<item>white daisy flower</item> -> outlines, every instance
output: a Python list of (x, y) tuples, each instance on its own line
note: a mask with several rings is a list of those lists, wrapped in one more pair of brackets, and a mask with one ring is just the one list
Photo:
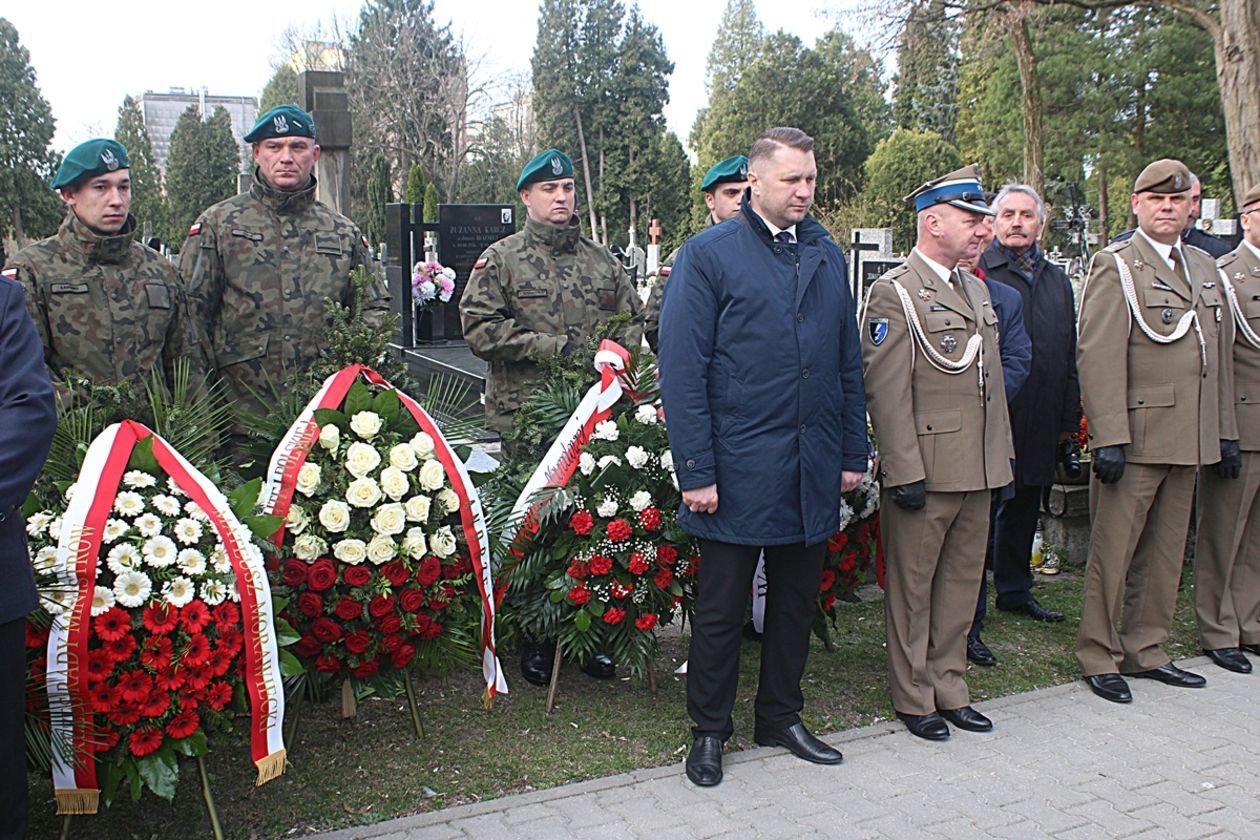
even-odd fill
[(57, 548), (53, 546), (47, 546), (38, 550), (32, 561), (33, 566), (35, 571), (42, 573), (52, 571), (57, 558)]
[(231, 578), (226, 584), (227, 596), (231, 601), (239, 603), (240, 597), (235, 578)]
[(116, 576), (139, 568), (142, 562), (142, 557), (140, 552), (133, 543), (121, 543), (112, 547), (106, 555), (106, 565)]
[(107, 521), (103, 531), (103, 539), (106, 544), (112, 544), (125, 535), (131, 527), (124, 520), (111, 518)]
[(173, 477), (168, 477), (166, 483), (169, 493), (174, 496), (181, 497), (186, 496)]
[(201, 538), (203, 534), (203, 528), (202, 523), (194, 519), (185, 517), (177, 521), (174, 527), (174, 533), (177, 540), (184, 545), (195, 545)]
[(114, 506), (114, 510), (122, 516), (133, 517), (140, 515), (144, 510), (144, 501), (142, 496), (138, 493), (131, 491), (121, 491), (116, 496)]
[(173, 496), (165, 494), (158, 494), (151, 498), (151, 505), (161, 513), (166, 516), (178, 516), (181, 511), (181, 505), (178, 499)]
[(150, 566), (157, 568), (168, 567), (176, 562), (178, 549), (174, 541), (165, 536), (156, 536), (145, 541), (142, 548), (142, 552), (146, 563)]
[(224, 601), (227, 597), (228, 593), (227, 586), (221, 581), (214, 579), (210, 579), (202, 583), (200, 590), (200, 594), (203, 601), (210, 606), (216, 606)]
[(116, 600), (113, 590), (105, 586), (97, 585), (95, 588), (91, 608), (91, 615), (94, 617), (102, 614), (114, 606)]
[(46, 532), (47, 536), (54, 540), (59, 540), (62, 527), (62, 519), (59, 515), (49, 523)]
[(183, 509), (186, 516), (200, 522), (208, 521), (208, 517), (197, 503), (190, 500), (184, 504)]
[(178, 553), (176, 562), (180, 569), (188, 575), (199, 576), (203, 575), (207, 568), (207, 562), (204, 554), (196, 549), (192, 548), (185, 548)]
[(138, 608), (145, 604), (152, 592), (152, 582), (148, 576), (141, 571), (133, 570), (127, 570), (116, 577), (113, 588), (117, 603), (128, 608)]
[(74, 590), (66, 588), (57, 588), (43, 592), (41, 599), (41, 603), (50, 615), (55, 616), (62, 614), (72, 605), (76, 595)]
[(150, 511), (136, 518), (133, 524), (142, 536), (146, 537), (152, 537), (158, 535), (162, 529), (162, 520)]
[(210, 566), (216, 573), (225, 574), (232, 571), (231, 562), (227, 556), (226, 551), (222, 543), (218, 543), (212, 551), (209, 558)]
[(26, 521), (26, 530), (29, 536), (34, 537), (39, 535), (48, 525), (54, 518), (50, 512), (46, 511), (42, 511), (34, 514)]
[(174, 607), (181, 608), (187, 605), (195, 597), (196, 588), (191, 579), (183, 576), (177, 576), (163, 585), (162, 594), (167, 603)]
[(157, 485), (157, 479), (149, 473), (137, 470), (133, 470), (125, 473), (123, 477), (123, 483), (127, 486), (136, 489), (149, 488)]

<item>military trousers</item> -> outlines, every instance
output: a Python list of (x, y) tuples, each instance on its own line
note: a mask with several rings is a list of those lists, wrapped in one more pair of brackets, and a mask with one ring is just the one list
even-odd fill
[(1129, 464), (1119, 482), (1104, 485), (1093, 476), (1090, 486), (1091, 536), (1085, 577), (1082, 613), (1075, 656), (1085, 676), (1143, 671), (1161, 667), (1171, 660), (1161, 647), (1170, 635), (1193, 500), (1196, 466)]
[(881, 500), (881, 527), (886, 573), (885, 614), (890, 683), (894, 709), (902, 714), (925, 715), (940, 709), (956, 709), (970, 704), (969, 693), (965, 680), (967, 632), (972, 620), (984, 567), (991, 495), (988, 489), (965, 492), (928, 492), (924, 509), (907, 512), (892, 502), (890, 489), (884, 489)]
[(1260, 644), (1260, 452), (1242, 452), (1243, 470), (1239, 479), (1221, 479), (1210, 469), (1201, 470), (1199, 494), (1199, 524), (1196, 543), (1194, 581), (1195, 608), (1201, 645), (1206, 649), (1234, 648), (1240, 644)]

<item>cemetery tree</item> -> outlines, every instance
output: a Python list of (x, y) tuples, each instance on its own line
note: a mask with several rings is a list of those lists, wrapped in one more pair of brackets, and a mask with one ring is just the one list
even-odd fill
[(279, 105), (290, 103), (298, 104), (299, 88), (299, 77), (297, 73), (287, 62), (278, 67), (262, 91), (259, 104), (259, 112), (261, 113)]
[(378, 153), (373, 160), (367, 186), (368, 198), (368, 211), (362, 225), (363, 233), (374, 247), (384, 240), (386, 229), (386, 205), (393, 202), (392, 176), (388, 159), (382, 154)]
[(423, 203), (423, 222), (437, 222), (439, 212), (438, 208), (440, 201), (436, 186), (431, 182), (426, 184)]
[(409, 172), (405, 189), (405, 197), (406, 203), (413, 204), (418, 204), (423, 202), (425, 190), (425, 183), (422, 169), (418, 163), (413, 163)]
[(240, 165), (239, 151), (231, 132), (229, 114), (221, 107), (217, 107), (209, 120), (203, 122), (195, 107), (191, 105), (179, 118), (172, 133), (167, 162), (167, 229), (162, 238), (169, 243), (182, 243), (192, 223), (205, 208), (236, 193), (237, 175)]
[(894, 80), (893, 115), (896, 124), (903, 128), (935, 132), (948, 142), (954, 142), (957, 111), (959, 40), (961, 28), (956, 20), (948, 18), (944, 13), (945, 0), (925, 0), (925, 13), (910, 15), (903, 25), (897, 46), (897, 74)]
[(958, 150), (936, 133), (897, 128), (892, 134), (879, 142), (864, 164), (866, 184), (859, 200), (866, 226), (893, 228), (893, 245), (898, 251), (907, 252), (916, 239), (916, 216), (912, 205), (902, 199), (920, 185), (939, 176), (941, 172), (960, 168), (963, 164)]
[(20, 42), (17, 30), (8, 20), (0, 17), (0, 236), (12, 236), (22, 248), (32, 239), (52, 234), (64, 212), (64, 205), (50, 187), (51, 179), (60, 163), (60, 157), (49, 149), (56, 125), (50, 107), (37, 85), (35, 73), (29, 62), (29, 52)]
[(758, 18), (753, 0), (728, 0), (718, 29), (718, 33), (710, 49), (706, 65), (706, 87), (711, 97), (719, 92), (732, 90), (738, 83), (745, 69), (759, 57), (765, 42), (765, 30)]
[(128, 94), (120, 105), (114, 138), (128, 150), (131, 185), (131, 211), (142, 231), (145, 223), (149, 223), (155, 233), (161, 236), (165, 229), (164, 218), (165, 212), (161, 182), (161, 173), (157, 165), (150, 138), (144, 122), (142, 110), (139, 102)]

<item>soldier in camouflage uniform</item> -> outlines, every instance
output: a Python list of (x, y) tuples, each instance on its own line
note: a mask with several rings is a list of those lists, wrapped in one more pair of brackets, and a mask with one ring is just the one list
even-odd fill
[(112, 139), (94, 139), (79, 145), (66, 156), (52, 183), (70, 209), (56, 235), (35, 243), (13, 255), (3, 274), (28, 283), (27, 306), (43, 344), (45, 362), (55, 383), (66, 372), (101, 385), (129, 383), (142, 390), (152, 370), (162, 371), (169, 388), (174, 360), (188, 354), (195, 374), (203, 372), (196, 340), (184, 335), (189, 328), (181, 289), (173, 264), (133, 238), (137, 221), (129, 213), (131, 198), (127, 149)]
[[(707, 171), (701, 186), (708, 209), (707, 226), (712, 226), (739, 215), (740, 203), (747, 185), (748, 159), (743, 155), (734, 155), (716, 164)], [(658, 352), (660, 313), (665, 283), (680, 250), (680, 245), (659, 265), (644, 312), (644, 335), (653, 352)]]
[(538, 367), (528, 356), (566, 354), (596, 331), (599, 324), (621, 312), (631, 313), (632, 321), (614, 337), (628, 349), (637, 349), (642, 339), (641, 306), (638, 294), (626, 271), (608, 249), (581, 235), (579, 220), (574, 213), (576, 203), (572, 163), (566, 154), (553, 149), (540, 153), (524, 167), (517, 186), (528, 213), (524, 229), (491, 245), (476, 262), (460, 302), (464, 335), (472, 352), (489, 363), (485, 406), (488, 426), (503, 435), (511, 431), (514, 414), (539, 377)]
[[(193, 317), (205, 336), (210, 361), (223, 383), (229, 402), (248, 413), (263, 414), (269, 409), (259, 397), (280, 388), (289, 372), (307, 368), (319, 358), (326, 326), (325, 300), (333, 299), (349, 305), (355, 292), (349, 274), (357, 266), (370, 266), (367, 242), (352, 221), (316, 200), (313, 170), (320, 153), (311, 116), (295, 105), (282, 105), (265, 112), (244, 139), (252, 144), (256, 170), (251, 191), (217, 203), (204, 211), (191, 227), (181, 253), (181, 269)], [(381, 319), (388, 311), (388, 293), (378, 284), (373, 287), (368, 316)], [(238, 419), (236, 433), (244, 432)]]

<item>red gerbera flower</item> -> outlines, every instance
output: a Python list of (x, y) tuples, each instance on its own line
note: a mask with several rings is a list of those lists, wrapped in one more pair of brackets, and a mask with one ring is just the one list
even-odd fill
[(31, 648), (39, 648), (47, 646), (48, 639), (50, 630), (50, 626), (40, 626), (28, 620), (25, 624), (25, 631), (26, 647)]
[(99, 754), (107, 752), (115, 747), (119, 741), (120, 737), (118, 731), (111, 728), (105, 728), (103, 729), (97, 729), (89, 746), (92, 751)]
[(205, 692), (204, 697), (204, 701), (206, 706), (215, 711), (220, 711), (231, 701), (233, 692), (231, 685), (225, 682), (218, 682), (209, 686)]
[(179, 658), (180, 663), (185, 666), (194, 667), (202, 665), (208, 660), (211, 650), (209, 640), (203, 635), (189, 636), (188, 644)]
[(176, 740), (181, 740), (190, 736), (195, 733), (200, 724), (199, 716), (193, 711), (183, 711), (170, 721), (166, 727), (166, 733)]
[(135, 704), (124, 701), (119, 701), (108, 713), (109, 720), (114, 724), (121, 727), (131, 726), (139, 722), (141, 716), (140, 707)]
[(153, 753), (161, 746), (163, 739), (162, 730), (157, 728), (144, 728), (132, 733), (129, 740), (129, 748), (133, 756), (140, 757)]
[(153, 671), (159, 671), (165, 668), (171, 663), (173, 644), (169, 637), (161, 636), (153, 636), (147, 642), (140, 658), (142, 664)]
[(115, 663), (123, 662), (133, 654), (137, 646), (134, 636), (129, 633), (117, 639), (106, 643), (105, 648)]
[(179, 609), (166, 603), (148, 605), (143, 611), (142, 616), (143, 626), (150, 632), (156, 634), (166, 634), (171, 632), (178, 626), (179, 618)]
[(122, 699), (134, 703), (141, 703), (147, 700), (153, 688), (153, 678), (141, 671), (132, 671), (123, 675), (119, 681), (118, 686)]
[(232, 664), (233, 654), (229, 653), (221, 648), (212, 653), (205, 669), (214, 677), (222, 676), (227, 673)]
[(108, 713), (119, 701), (119, 693), (116, 687), (104, 683), (100, 683), (89, 689), (88, 703), (94, 712), (102, 714)]
[(95, 619), (94, 626), (96, 633), (100, 638), (106, 641), (117, 640), (130, 632), (131, 628), (129, 612), (115, 605)]
[(148, 701), (141, 706), (141, 712), (145, 717), (154, 718), (163, 716), (170, 707), (171, 694), (159, 691), (155, 691), (149, 697)]
[(239, 625), (241, 621), (240, 612), (237, 606), (232, 601), (225, 601), (214, 608), (214, 620), (218, 629), (222, 630)]
[(164, 670), (155, 676), (155, 687), (159, 690), (168, 692), (177, 690), (185, 684), (187, 671), (183, 668), (169, 666)]
[(87, 670), (89, 683), (105, 679), (113, 672), (114, 661), (106, 649), (96, 649), (89, 652), (87, 663)]
[(221, 633), (219, 637), (218, 648), (234, 655), (243, 649), (243, 634), (240, 630), (232, 629)]
[(182, 609), (180, 620), (182, 625), (189, 633), (194, 634), (200, 633), (211, 620), (210, 610), (202, 601), (194, 599)]

